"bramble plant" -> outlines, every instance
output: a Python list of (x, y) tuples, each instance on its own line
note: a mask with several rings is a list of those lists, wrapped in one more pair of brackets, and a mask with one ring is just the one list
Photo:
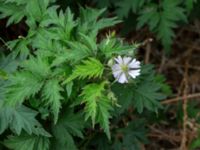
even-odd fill
[[(117, 18), (100, 18), (105, 10), (99, 10), (88, 8), (80, 8), (80, 16), (75, 18), (69, 7), (64, 11), (59, 9), (51, 0), (0, 0), (0, 18), (8, 18), (7, 25), (10, 25), (24, 21), (28, 27), (27, 36), (21, 36), (17, 39), (5, 43), (6, 48), (11, 51), (9, 55), (1, 54), (0, 61), (0, 80), (1, 84), (0, 89), (0, 137), (2, 149), (6, 147), (10, 149), (19, 150), (57, 150), (90, 149), (124, 149), (122, 148), (140, 149), (140, 143), (147, 143), (146, 133), (145, 120), (142, 116), (143, 111), (149, 111), (156, 112), (162, 107), (159, 101), (165, 97), (169, 88), (164, 82), (163, 77), (154, 73), (152, 65), (145, 65), (136, 58), (137, 50), (140, 44), (129, 44), (124, 42), (112, 32), (107, 33), (103, 38), (99, 38), (98, 34), (100, 30), (114, 25), (120, 22)], [(130, 108), (136, 117), (128, 120), (124, 124), (122, 121), (128, 112)]]

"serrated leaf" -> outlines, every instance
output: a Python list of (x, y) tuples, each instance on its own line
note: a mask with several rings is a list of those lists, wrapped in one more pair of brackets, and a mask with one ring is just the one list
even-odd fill
[(35, 118), (37, 114), (37, 112), (31, 109), (24, 106), (19, 106), (15, 108), (11, 107), (5, 107), (4, 105), (4, 107), (0, 109), (0, 133), (2, 133), (6, 130), (5, 129), (9, 128), (15, 133), (18, 135), (20, 135), (23, 130), (30, 134), (34, 133), (36, 135), (41, 135), (49, 137), (51, 135), (43, 129), (41, 125)]
[(97, 106), (98, 108), (97, 107), (98, 112), (97, 117), (97, 121), (103, 129), (107, 136), (110, 141), (111, 138), (110, 131), (109, 120), (111, 117), (110, 111), (113, 109), (110, 102), (110, 101), (111, 100), (106, 97), (102, 97), (102, 98), (99, 102)]
[(54, 123), (56, 123), (58, 119), (59, 112), (61, 107), (61, 101), (63, 98), (60, 93), (63, 90), (59, 84), (59, 81), (55, 79), (51, 79), (46, 82), (42, 91), (43, 91), (42, 96), (43, 96), (43, 100), (45, 101), (48, 106), (50, 106), (51, 109), (54, 116)]
[(64, 41), (64, 42), (69, 40), (71, 37), (71, 33), (76, 25), (77, 25), (76, 21), (74, 20), (74, 16), (70, 9), (68, 7), (64, 13), (61, 9), (59, 13), (57, 13), (57, 6), (53, 6), (49, 8), (48, 8), (47, 12), (48, 16), (45, 20), (41, 21), (40, 25), (43, 26), (52, 26), (52, 29), (57, 33), (57, 37)]
[(168, 52), (170, 51), (170, 47), (175, 36), (173, 29), (176, 28), (179, 21), (187, 22), (187, 20), (185, 12), (183, 8), (181, 7), (180, 2), (181, 1), (175, 0), (163, 0), (160, 5), (159, 5), (152, 3), (145, 7), (140, 13), (140, 15), (138, 19), (137, 27), (140, 28), (146, 24), (150, 27), (150, 30), (156, 33), (159, 40), (161, 40), (163, 46), (167, 53)]
[(56, 125), (53, 125), (52, 128), (53, 134), (55, 138), (54, 143), (52, 146), (52, 150), (64, 150), (68, 149), (72, 150), (76, 150), (77, 148), (74, 141), (73, 136), (74, 136), (78, 137), (83, 138), (82, 129), (83, 131), (83, 119), (82, 115), (78, 113), (74, 113), (71, 109), (67, 108), (65, 112), (63, 114), (59, 119)]
[(49, 139), (46, 137), (38, 136), (34, 135), (22, 134), (19, 136), (9, 136), (8, 139), (3, 142), (5, 146), (13, 150), (49, 150)]
[(147, 143), (147, 141), (148, 141), (146, 136), (147, 132), (147, 129), (145, 129), (145, 121), (142, 119), (137, 119), (133, 121), (128, 123), (127, 127), (123, 128), (122, 128), (118, 130), (117, 131), (118, 134), (123, 134), (122, 139), (121, 141), (117, 141), (114, 143), (117, 143), (112, 146), (116, 147), (116, 145), (119, 149), (123, 149), (140, 150), (141, 148), (141, 143)]
[(94, 58), (89, 58), (88, 60), (84, 60), (83, 63), (83, 64), (75, 66), (75, 68), (72, 74), (67, 80), (67, 82), (69, 82), (74, 79), (77, 78), (81, 79), (90, 78), (101, 78), (102, 74), (103, 74), (104, 68), (103, 64), (98, 60)]
[(0, 79), (6, 80), (7, 78), (8, 80), (8, 75), (7, 74), (4, 70), (0, 69)]
[[(161, 108), (161, 105), (159, 101), (165, 98), (167, 94), (163, 93), (162, 88), (163, 81), (156, 81), (157, 76), (156, 76), (152, 66), (150, 65), (146, 65), (142, 67), (141, 72), (141, 76), (139, 76), (138, 80), (139, 80), (136, 87), (131, 87), (135, 89), (133, 89), (133, 105), (137, 110), (140, 113), (142, 113), (144, 108), (145, 108), (151, 111), (157, 112), (157, 109)], [(148, 79), (147, 77), (148, 75)]]
[(0, 53), (0, 68), (7, 73), (11, 73), (15, 71), (16, 71), (17, 67), (19, 63), (16, 59), (13, 58), (11, 54), (7, 56), (4, 56), (4, 54)]
[(73, 82), (69, 82), (66, 86), (66, 89), (68, 97), (70, 97), (72, 92), (73, 84)]
[(141, 113), (142, 113), (144, 108), (146, 108), (151, 111), (157, 111), (157, 109), (161, 107), (160, 103), (157, 101), (164, 98), (163, 94), (157, 93), (157, 90), (159, 90), (158, 86), (154, 84), (148, 83), (141, 83), (134, 91), (133, 98), (133, 102), (134, 106), (140, 114)]
[(110, 114), (110, 110), (112, 110), (111, 104), (109, 99), (104, 95), (105, 88), (104, 87), (106, 83), (107, 82), (103, 82), (99, 84), (94, 83), (86, 85), (83, 89), (81, 96), (83, 96), (83, 98), (82, 102), (85, 103), (85, 107), (84, 109), (85, 115), (85, 119), (91, 118), (93, 126), (95, 125), (95, 122), (98, 122), (104, 130), (110, 140), (109, 122)]
[(21, 60), (25, 60), (30, 54), (30, 49), (29, 51), (28, 45), (30, 41), (24, 38), (23, 39), (19, 38), (21, 39), (17, 39), (15, 40), (9, 41), (6, 43), (8, 46), (13, 52), (12, 51), (12, 55), (15, 59), (17, 56), (21, 56), (20, 57)]
[(35, 21), (40, 21), (42, 18), (44, 14), (49, 3), (49, 0), (42, 0), (44, 1), (36, 0), (28, 0), (30, 1), (22, 0), (17, 1), (11, 0), (0, 1), (0, 13), (1, 11), (0, 18), (10, 17), (9, 18), (7, 22), (7, 26), (14, 23), (18, 23), (20, 21), (26, 16), (27, 18), (27, 22), (29, 26), (34, 27), (35, 25)]
[(85, 110), (86, 114), (86, 120), (90, 117), (91, 117), (93, 125), (94, 126), (96, 118), (97, 112), (97, 107), (98, 99), (102, 97), (103, 93), (102, 93), (105, 89), (104, 90), (105, 83), (97, 84), (93, 83), (95, 84), (89, 84), (84, 87), (82, 92), (81, 95), (82, 97), (83, 95), (83, 102), (87, 103), (86, 104)]
[(105, 12), (106, 9), (101, 9), (99, 10), (90, 8), (84, 9), (81, 6), (80, 11), (80, 19), (78, 23), (79, 26), (78, 27), (79, 32), (84, 33), (82, 34), (89, 35), (91, 37), (95, 38), (97, 35), (99, 30), (103, 29), (104, 28), (112, 26), (120, 22), (116, 17), (110, 18), (105, 18), (99, 19), (101, 15)]
[(7, 4), (3, 2), (0, 2), (0, 18), (4, 18), (9, 17), (8, 21), (7, 22), (7, 26), (8, 26), (14, 23), (18, 23), (23, 19), (25, 15), (24, 6), (22, 5), (18, 5), (18, 7), (15, 6), (17, 5), (10, 3)]
[(102, 41), (99, 45), (99, 49), (102, 51), (105, 56), (109, 58), (114, 54), (116, 54), (121, 55), (129, 53), (130, 55), (130, 53), (134, 54), (136, 49), (138, 48), (138, 44), (128, 45), (126, 45), (126, 44), (122, 42), (122, 40), (110, 37), (106, 38), (108, 39), (102, 40)]
[(35, 95), (41, 88), (43, 84), (43, 81), (39, 78), (31, 73), (26, 71), (22, 71), (24, 72), (18, 72), (10, 77), (10, 83), (7, 89), (6, 94), (6, 103), (10, 105), (12, 105), (21, 104), (25, 99)]
[(79, 33), (80, 37), (80, 41), (86, 45), (91, 51), (96, 52), (97, 50), (96, 39), (92, 39), (94, 38), (88, 36), (81, 33)]
[(195, 3), (198, 1), (196, 0), (188, 0), (184, 2), (184, 3), (186, 7), (187, 12), (188, 14), (191, 10), (192, 11), (193, 8)]
[(116, 5), (118, 8), (116, 10), (116, 14), (121, 18), (125, 17), (126, 18), (131, 10), (133, 12), (135, 13), (144, 5), (145, 1), (146, 0), (125, 0), (123, 1), (118, 1), (116, 4)]
[(121, 106), (118, 108), (116, 108), (116, 110), (114, 114), (117, 116), (117, 115), (121, 114), (131, 106), (132, 106), (133, 98), (133, 94), (132, 87), (127, 85), (128, 86), (124, 86), (120, 84), (115, 84), (112, 86), (112, 90), (115, 94), (117, 98), (118, 102), (118, 104)]
[(65, 60), (68, 60), (72, 62), (72, 63), (76, 63), (80, 61), (86, 57), (92, 55), (92, 50), (90, 49), (85, 45), (81, 43), (76, 41), (72, 42), (68, 42), (70, 41), (66, 42), (68, 44), (69, 48), (67, 55), (68, 55), (67, 59)]
[(152, 111), (157, 112), (158, 109), (162, 107), (159, 101), (165, 98), (167, 94), (163, 92), (164, 81), (162, 80), (157, 80), (157, 76), (155, 74), (151, 65), (145, 65), (147, 66), (142, 66), (141, 73), (141, 75), (136, 79), (135, 84), (123, 85), (116, 84), (112, 86), (113, 91), (118, 99), (119, 105), (121, 105), (121, 107), (117, 110), (116, 115), (117, 113), (121, 114), (122, 113), (130, 107), (134, 107), (140, 113), (142, 113), (144, 109), (146, 109)]
[(36, 57), (30, 57), (28, 60), (24, 61), (22, 65), (23, 69), (30, 72), (34, 75), (40, 78), (43, 78), (48, 77), (49, 73), (50, 75), (50, 67), (48, 63), (48, 60), (45, 58), (39, 57), (40, 56)]

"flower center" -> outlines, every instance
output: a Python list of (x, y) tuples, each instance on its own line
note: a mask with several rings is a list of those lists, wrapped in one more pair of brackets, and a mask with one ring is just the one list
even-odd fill
[(128, 68), (129, 70), (128, 65), (122, 64), (120, 66), (123, 72), (126, 72), (124, 73), (128, 72)]

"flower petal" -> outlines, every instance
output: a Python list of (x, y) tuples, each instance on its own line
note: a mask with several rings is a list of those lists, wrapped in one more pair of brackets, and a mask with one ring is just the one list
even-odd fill
[(113, 75), (117, 80), (119, 77), (123, 72), (120, 70), (116, 71), (113, 71)]
[(123, 64), (123, 60), (121, 56), (117, 56), (119, 57), (115, 58), (115, 61), (119, 63), (119, 64)]
[(119, 64), (114, 64), (112, 67), (112, 71), (117, 71), (121, 70), (121, 68)]
[(131, 63), (130, 62), (128, 66), (130, 67), (128, 68), (140, 68), (140, 62), (135, 59), (133, 59)]
[(131, 70), (127, 73), (133, 78), (135, 78), (140, 75), (140, 69), (136, 69), (138, 70)]
[(131, 60), (133, 58), (129, 57), (124, 57), (123, 60), (124, 65), (128, 65), (128, 64)]
[(123, 73), (119, 76), (118, 81), (118, 82), (123, 84), (124, 83), (128, 83), (127, 77), (126, 77), (125, 73)]

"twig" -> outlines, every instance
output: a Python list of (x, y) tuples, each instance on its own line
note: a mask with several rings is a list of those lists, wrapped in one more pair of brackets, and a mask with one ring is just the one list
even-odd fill
[[(165, 104), (175, 103), (183, 99), (184, 97), (185, 96), (181, 96), (179, 97), (178, 97), (170, 99), (165, 100), (160, 103)], [(200, 97), (200, 93), (193, 93), (195, 94), (190, 94), (186, 96), (188, 100), (191, 99)]]
[[(168, 64), (167, 67), (175, 68), (179, 67), (183, 68), (184, 66), (183, 65), (175, 64)], [(188, 66), (188, 69), (192, 69), (195, 70), (200, 71), (200, 67), (196, 66), (190, 66), (192, 65)]]
[(155, 128), (156, 127), (150, 126), (149, 127), (153, 132), (149, 134), (149, 136), (154, 137), (158, 137), (162, 139), (165, 138), (163, 139), (168, 139), (172, 144), (176, 144), (173, 142), (180, 142), (180, 136), (177, 136), (171, 135), (168, 133), (167, 133)]
[(145, 60), (145, 64), (148, 64), (149, 62), (150, 55), (151, 51), (151, 47), (150, 43), (147, 43), (146, 47)]
[(188, 100), (187, 98), (188, 82), (188, 73), (189, 59), (186, 61), (185, 70), (184, 79), (185, 83), (184, 81), (185, 85), (183, 99), (183, 106), (182, 104), (183, 112), (183, 127), (182, 134), (181, 147), (180, 145), (181, 150), (187, 150), (187, 122), (188, 118), (187, 109), (187, 104)]
[(166, 58), (164, 53), (163, 51), (161, 63), (159, 68), (158, 71), (160, 73), (161, 73), (166, 62)]
[[(163, 139), (170, 140), (168, 139), (172, 140), (170, 141), (172, 144), (176, 144), (174, 142), (175, 142), (179, 143), (180, 141), (180, 136), (176, 136), (172, 138), (172, 137), (165, 133), (166, 134), (162, 134), (159, 132), (155, 133), (149, 133), (148, 136), (151, 137), (157, 137), (161, 139)], [(172, 141), (173, 140), (173, 143)]]

